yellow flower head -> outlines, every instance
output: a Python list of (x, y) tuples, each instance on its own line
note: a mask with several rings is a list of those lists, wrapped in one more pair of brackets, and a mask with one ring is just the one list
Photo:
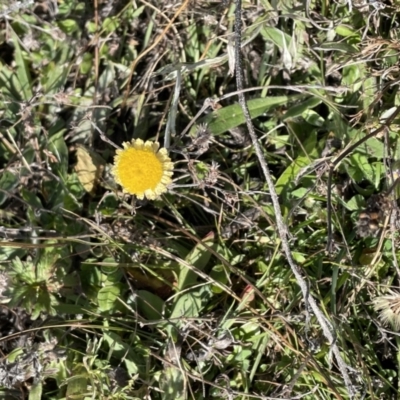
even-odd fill
[(140, 139), (135, 139), (130, 142), (123, 142), (123, 149), (117, 150), (112, 171), (116, 182), (122, 186), (124, 192), (134, 195), (139, 199), (143, 199), (145, 197), (150, 200), (156, 199), (163, 193), (167, 191), (167, 187), (171, 182), (173, 164), (168, 156), (168, 152), (165, 148), (159, 149), (159, 143), (148, 141), (144, 142)]

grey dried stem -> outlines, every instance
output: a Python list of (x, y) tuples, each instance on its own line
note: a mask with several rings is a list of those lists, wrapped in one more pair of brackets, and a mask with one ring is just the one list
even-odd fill
[(306, 308), (308, 324), (310, 319), (307, 307), (311, 308), (318, 322), (322, 329), (324, 335), (330, 344), (332, 352), (336, 358), (337, 364), (344, 381), (346, 388), (351, 399), (356, 396), (356, 390), (350, 378), (349, 373), (352, 369), (346, 364), (341, 355), (340, 350), (336, 342), (336, 336), (332, 324), (324, 315), (313, 296), (310, 294), (309, 287), (304, 277), (304, 273), (298, 265), (294, 261), (288, 240), (288, 228), (284, 222), (280, 207), (279, 199), (274, 186), (274, 182), (268, 166), (264, 158), (262, 150), (258, 142), (258, 138), (251, 120), (249, 111), (243, 91), (242, 59), (241, 58), (241, 28), (242, 30), (241, 0), (235, 0), (235, 70), (239, 102), (241, 106), (252, 143), (269, 189), (275, 213), (278, 231), (286, 258), (301, 289)]

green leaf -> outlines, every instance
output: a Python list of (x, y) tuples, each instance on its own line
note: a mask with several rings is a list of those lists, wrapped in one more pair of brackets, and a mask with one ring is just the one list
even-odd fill
[(137, 299), (138, 307), (141, 313), (146, 319), (151, 320), (159, 320), (162, 318), (164, 307), (164, 301), (158, 296), (152, 293), (145, 290), (139, 290), (137, 294)]
[(374, 157), (379, 159), (383, 159), (384, 157), (385, 151), (385, 147), (383, 142), (375, 138), (371, 138), (357, 148), (358, 153), (364, 153), (368, 156), (370, 157)]
[(364, 178), (368, 180), (375, 185), (376, 179), (376, 172), (374, 168), (372, 166), (367, 156), (364, 155), (359, 153), (353, 153), (350, 157), (351, 160), (354, 167), (355, 167), (361, 171)]
[[(200, 270), (204, 270), (211, 256), (211, 252), (205, 248), (201, 243), (197, 243), (195, 246), (186, 257), (185, 261), (189, 264), (195, 267)], [(184, 265), (181, 265), (177, 285), (178, 293), (186, 288), (194, 285), (197, 281), (197, 273)], [(212, 248), (215, 247), (214, 242), (214, 235), (215, 234), (211, 233), (203, 239), (203, 243)]]
[(358, 53), (359, 50), (356, 47), (344, 42), (324, 42), (318, 46), (318, 49), (324, 51), (337, 51), (342, 52), (348, 54), (353, 54)]
[[(215, 111), (202, 118), (198, 121), (198, 125), (203, 123), (207, 124), (209, 131), (215, 135), (219, 135), (244, 123), (245, 119), (240, 104), (234, 104)], [(296, 95), (292, 96), (283, 96), (271, 97), (252, 99), (247, 102), (252, 120), (253, 119), (280, 105), (285, 105), (289, 102), (297, 99), (301, 96)], [(194, 135), (197, 128), (193, 127), (190, 133)]]
[(107, 286), (102, 288), (101, 288), (98, 293), (98, 306), (99, 310), (103, 312), (106, 311), (110, 311), (114, 306), (115, 302), (120, 294), (120, 290), (118, 286)]
[(79, 30), (79, 26), (77, 22), (73, 19), (63, 19), (65, 20), (58, 21), (58, 25), (63, 32), (69, 35), (73, 34), (74, 32), (78, 32)]
[(130, 361), (125, 363), (125, 364), (130, 375), (136, 374), (141, 371), (139, 369), (140, 365), (145, 365), (145, 361), (143, 348), (137, 345), (135, 349), (129, 344), (124, 341), (120, 336), (113, 332), (108, 332), (104, 331), (103, 336), (105, 341), (112, 350), (113, 356), (122, 359), (128, 360)]
[(90, 73), (93, 63), (93, 55), (90, 53), (85, 53), (83, 56), (82, 63), (81, 61), (80, 67), (80, 71), (82, 74), (86, 74)]
[[(80, 274), (82, 282), (85, 286), (92, 287), (100, 286), (102, 281), (102, 275), (101, 271), (97, 268), (95, 267), (96, 261), (95, 259), (87, 259), (81, 266), (81, 274)], [(92, 262), (93, 264), (90, 263)]]
[(187, 398), (185, 392), (184, 375), (179, 367), (166, 367), (163, 371), (160, 377), (160, 382), (161, 396), (162, 400), (186, 400)]
[(324, 120), (318, 113), (313, 110), (309, 109), (308, 109), (304, 112), (303, 112), (302, 116), (305, 120), (305, 121), (311, 125), (319, 127), (321, 127), (323, 126), (325, 121)]
[(0, 263), (4, 262), (5, 261), (13, 260), (19, 257), (22, 258), (26, 256), (27, 251), (23, 248), (19, 248), (5, 247), (0, 246)]
[(52, 272), (54, 272), (56, 263), (61, 256), (60, 252), (54, 249), (50, 248), (46, 248), (43, 250), (37, 265), (36, 263), (37, 279), (39, 281), (45, 281), (51, 278)]
[[(228, 282), (228, 278), (226, 270), (222, 265), (217, 265), (215, 266), (214, 266), (210, 273), (210, 278), (215, 281), (223, 284), (227, 284)], [(215, 285), (212, 286), (212, 291), (215, 293), (222, 293), (223, 289), (219, 286)]]
[(67, 384), (66, 399), (82, 400), (85, 398), (85, 394), (91, 394), (88, 391), (88, 379), (85, 369), (81, 368), (83, 372), (82, 374), (77, 374), (74, 370), (74, 375), (68, 378)]
[[(101, 92), (106, 92), (114, 86), (116, 77), (115, 70), (115, 65), (109, 61), (100, 76), (98, 82), (98, 90)], [(92, 119), (98, 129), (106, 132), (108, 122), (107, 122), (111, 111), (110, 107), (98, 107), (93, 110)]]
[(114, 32), (119, 26), (119, 22), (117, 18), (115, 17), (106, 17), (103, 22), (102, 27), (105, 31), (108, 34)]
[(358, 195), (353, 196), (347, 203), (347, 209), (351, 211), (357, 211), (365, 207), (365, 201), (364, 197), (358, 194)]
[(339, 25), (335, 27), (335, 30), (337, 34), (343, 37), (347, 37), (358, 36), (359, 38), (359, 32), (352, 29), (347, 25)]
[(69, 65), (68, 67), (64, 64), (60, 64), (52, 61), (46, 67), (41, 80), (44, 92), (47, 94), (53, 94), (57, 93), (60, 89), (64, 87), (70, 69)]
[(48, 148), (53, 154), (57, 158), (58, 162), (51, 165), (57, 171), (63, 176), (66, 176), (68, 168), (68, 149), (65, 142), (64, 138), (64, 134), (65, 130), (62, 130), (51, 136), (48, 142)]
[(348, 65), (343, 68), (342, 83), (343, 84), (348, 86), (351, 87), (354, 92), (360, 89), (362, 85), (361, 77), (363, 76), (364, 68), (363, 68), (359, 65)]
[(14, 189), (18, 186), (19, 182), (19, 180), (16, 174), (14, 174), (9, 171), (5, 171), (1, 173), (0, 182), (0, 189), (2, 189), (0, 192), (0, 205), (1, 205), (9, 198), (8, 193), (12, 193), (13, 189)]
[(281, 175), (278, 179), (275, 186), (277, 194), (281, 193), (285, 187), (292, 183), (292, 182), (300, 171), (303, 168), (308, 165), (310, 161), (308, 157), (303, 156), (299, 157), (291, 163)]
[(387, 68), (395, 65), (398, 63), (399, 59), (397, 50), (395, 49), (388, 48), (381, 52), (380, 51), (379, 57), (380, 57), (384, 60), (384, 64)]
[(209, 287), (202, 285), (204, 286), (185, 292), (179, 296), (173, 307), (173, 309), (170, 315), (171, 319), (175, 318), (188, 317), (188, 318), (198, 316), (200, 312), (207, 303), (211, 297), (212, 293)]
[(283, 118), (283, 120), (292, 119), (290, 118), (295, 118), (302, 115), (309, 110), (321, 104), (322, 100), (318, 98), (312, 97), (288, 109)]
[(71, 315), (84, 314), (87, 310), (83, 307), (79, 305), (73, 304), (59, 304), (54, 307), (57, 312), (57, 314), (69, 314)]
[(37, 381), (39, 382), (34, 383), (31, 388), (29, 392), (29, 400), (41, 400), (42, 398), (42, 393), (43, 389), (41, 381)]
[(266, 26), (261, 30), (261, 33), (265, 39), (270, 41), (272, 42), (281, 49), (286, 48), (290, 48), (290, 44), (292, 39), (291, 36), (279, 29), (274, 27)]
[(11, 291), (12, 293), (11, 299), (9, 303), (10, 308), (11, 307), (20, 305), (18, 304), (26, 299), (26, 300), (24, 305), (28, 312), (32, 311), (31, 310), (31, 307), (29, 293), (30, 289), (28, 286), (24, 287), (18, 286), (14, 286)]
[(58, 303), (58, 301), (54, 295), (48, 291), (46, 287), (41, 286), (37, 293), (37, 299), (32, 316), (33, 320), (34, 319), (39, 316), (42, 311), (51, 315), (57, 315), (55, 307)]
[(363, 103), (363, 109), (366, 110), (372, 105), (376, 98), (376, 89), (378, 84), (377, 79), (377, 78), (373, 76), (369, 76), (363, 81), (362, 85), (362, 89), (363, 97), (362, 95)]
[(22, 188), (21, 191), (21, 195), (24, 200), (32, 207), (35, 209), (41, 209), (44, 207), (43, 206), (39, 198), (33, 193), (24, 188)]
[(11, 277), (18, 277), (18, 279), (26, 279), (27, 276), (29, 280), (29, 282), (33, 282), (34, 278), (35, 278), (33, 270), (34, 270), (34, 267), (32, 263), (27, 261), (25, 262), (21, 261), (19, 257), (17, 257), (11, 261), (13, 262), (11, 263), (12, 267), (9, 273)]
[(17, 361), (17, 359), (20, 355), (24, 354), (24, 349), (20, 347), (18, 347), (10, 352), (7, 356), (7, 362), (11, 363)]
[(26, 63), (19, 43), (19, 39), (13, 30), (12, 32), (13, 43), (15, 48), (15, 61), (17, 66), (16, 73), (21, 92), (20, 90), (22, 100), (28, 101), (33, 97), (32, 90), (32, 81), (27, 63)]
[[(2, 63), (0, 59), (0, 81), (1, 93), (11, 98), (16, 100), (20, 100), (20, 95), (19, 91), (14, 88), (14, 85), (12, 85), (12, 81), (15, 74), (7, 65)], [(17, 104), (12, 104), (10, 108), (13, 112), (17, 112)]]

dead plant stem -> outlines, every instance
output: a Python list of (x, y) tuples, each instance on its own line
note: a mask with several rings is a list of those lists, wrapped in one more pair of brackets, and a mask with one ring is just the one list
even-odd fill
[(243, 111), (250, 136), (253, 145), (262, 170), (269, 189), (275, 213), (278, 231), (284, 253), (303, 294), (306, 310), (308, 313), (308, 306), (311, 308), (322, 329), (324, 335), (331, 345), (331, 350), (335, 357), (350, 398), (354, 398), (356, 392), (351, 380), (348, 372), (349, 368), (344, 361), (340, 353), (340, 350), (336, 342), (336, 338), (332, 324), (324, 315), (317, 303), (309, 291), (309, 286), (304, 276), (304, 273), (294, 261), (288, 240), (288, 229), (284, 222), (280, 207), (279, 200), (269, 168), (265, 159), (252, 123), (249, 111), (243, 91), (242, 59), (241, 56), (241, 30), (242, 26), (241, 15), (241, 0), (235, 0), (235, 69), (237, 86), (239, 102)]

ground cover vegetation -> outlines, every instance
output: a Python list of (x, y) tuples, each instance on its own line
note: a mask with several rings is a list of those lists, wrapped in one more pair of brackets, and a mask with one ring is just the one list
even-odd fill
[[(251, 0), (239, 5), (229, 1), (80, 0), (0, 1), (0, 351), (0, 397), (10, 399), (345, 399), (350, 398), (397, 399), (399, 388), (400, 269), (398, 265), (399, 125), (400, 98), (398, 94), (400, 6), (396, 1), (333, 1)], [(245, 118), (237, 90), (246, 98), (251, 120)], [(235, 48), (241, 47), (242, 63), (235, 63)], [(255, 142), (249, 135), (249, 122), (255, 127)], [(273, 182), (265, 180), (265, 164)]]

